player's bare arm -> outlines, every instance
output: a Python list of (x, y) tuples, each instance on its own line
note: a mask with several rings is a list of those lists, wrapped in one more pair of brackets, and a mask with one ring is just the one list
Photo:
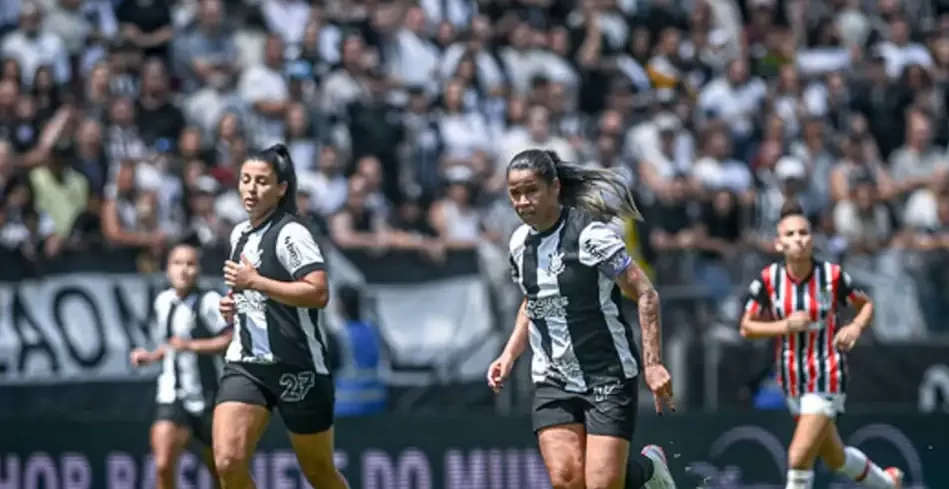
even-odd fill
[(660, 299), (657, 291), (643, 270), (636, 263), (631, 261), (627, 268), (617, 278), (617, 283), (626, 294), (637, 299), (639, 314), (639, 320), (642, 331), (643, 360), (645, 365), (652, 365), (661, 363), (661, 352)]

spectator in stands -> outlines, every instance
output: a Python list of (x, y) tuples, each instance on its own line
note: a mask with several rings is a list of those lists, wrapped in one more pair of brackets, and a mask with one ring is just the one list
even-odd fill
[(473, 183), (474, 173), (470, 168), (459, 166), (449, 169), (446, 173), (447, 186), (444, 197), (435, 202), (431, 208), (429, 218), (429, 224), (436, 232), (438, 236), (448, 248), (473, 248), (481, 240), (484, 229), (480, 213), (474, 208)]
[(85, 177), (70, 166), (75, 154), (75, 149), (71, 143), (63, 142), (56, 146), (46, 165), (35, 168), (30, 171), (30, 184), (35, 194), (35, 206), (37, 210), (47, 213), (53, 221), (55, 232), (60, 238), (64, 238), (70, 234), (77, 216), (85, 210), (90, 194), (89, 183)]
[(313, 185), (313, 192), (309, 206), (326, 218), (337, 212), (346, 202), (347, 190), (347, 182), (342, 173), (340, 157), (338, 149), (331, 145), (323, 145), (317, 159), (317, 171), (312, 173)]
[(933, 145), (931, 119), (928, 115), (919, 110), (912, 110), (907, 117), (906, 136), (906, 143), (891, 154), (889, 160), (890, 170), (896, 189), (896, 197), (903, 201), (909, 198), (916, 192), (927, 185), (937, 173), (944, 173), (949, 170), (949, 162), (946, 158), (944, 149), (937, 148)]
[(7, 181), (4, 190), (4, 211), (0, 216), (2, 223), (0, 230), (0, 241), (6, 249), (19, 251), (21, 257), (33, 262), (55, 257), (61, 250), (63, 239), (57, 233), (55, 221), (48, 213), (36, 207), (35, 199), (29, 179), (19, 177)]
[(145, 249), (152, 251), (161, 250), (167, 240), (165, 234), (148, 222), (154, 208), (154, 195), (142, 190), (136, 181), (138, 164), (133, 160), (124, 160), (119, 165), (113, 182), (106, 187), (102, 209), (102, 221), (103, 231), (108, 244), (114, 247), (124, 248)]
[(121, 39), (140, 50), (145, 58), (156, 57), (166, 62), (170, 59), (170, 47), (175, 33), (172, 21), (172, 5), (168, 2), (158, 2), (147, 0), (129, 0), (118, 4), (115, 14), (119, 24), (119, 34)]
[(270, 35), (266, 42), (263, 63), (248, 67), (241, 76), (238, 89), (242, 99), (248, 106), (247, 120), (249, 133), (255, 146), (265, 147), (280, 139), (284, 133), (284, 118), (289, 102), (289, 88), (283, 74), (284, 64), (284, 43), (278, 35)]
[(343, 208), (330, 218), (330, 236), (334, 243), (343, 248), (370, 249), (378, 252), (384, 250), (386, 246), (385, 224), (383, 214), (369, 203), (371, 195), (366, 178), (360, 175), (354, 175), (349, 180), (347, 200)]
[(18, 64), (22, 83), (27, 86), (32, 86), (35, 73), (40, 66), (52, 66), (54, 78), (57, 84), (65, 84), (71, 81), (72, 75), (68, 51), (64, 45), (63, 39), (55, 33), (43, 27), (43, 11), (40, 5), (31, 0), (27, 0), (22, 3), (19, 19), (19, 28), (6, 36), (0, 44), (0, 55), (6, 58), (14, 59)]
[(844, 263), (848, 270), (872, 272), (877, 269), (875, 258), (879, 252), (889, 247), (896, 234), (893, 217), (887, 207), (878, 201), (877, 189), (873, 180), (867, 173), (855, 173), (852, 178), (850, 199), (838, 202), (834, 210), (834, 226), (838, 234), (847, 240), (848, 248)]
[(142, 68), (140, 95), (136, 101), (135, 116), (135, 123), (144, 144), (149, 147), (155, 147), (162, 139), (169, 143), (177, 141), (187, 125), (181, 110), (169, 100), (168, 75), (163, 61), (156, 58), (147, 61)]

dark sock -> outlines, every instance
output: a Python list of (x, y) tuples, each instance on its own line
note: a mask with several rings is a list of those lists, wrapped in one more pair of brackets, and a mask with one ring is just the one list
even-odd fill
[(625, 489), (641, 489), (645, 483), (652, 478), (654, 471), (654, 466), (652, 460), (645, 456), (639, 453), (635, 453), (630, 458), (627, 470), (625, 485)]

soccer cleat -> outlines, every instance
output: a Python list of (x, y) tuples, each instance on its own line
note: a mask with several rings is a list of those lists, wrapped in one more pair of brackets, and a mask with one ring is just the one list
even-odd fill
[(644, 484), (644, 489), (677, 489), (669, 469), (666, 457), (662, 448), (657, 445), (651, 444), (643, 447), (641, 454), (649, 459), (653, 462), (654, 472), (652, 478)]
[(903, 481), (904, 475), (902, 471), (898, 468), (894, 467), (889, 467), (883, 471), (891, 478), (893, 485), (894, 489), (901, 489), (903, 486)]

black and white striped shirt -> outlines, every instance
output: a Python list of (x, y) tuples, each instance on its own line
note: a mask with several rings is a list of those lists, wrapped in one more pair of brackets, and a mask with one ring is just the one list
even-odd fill
[[(220, 366), (219, 357), (187, 351), (175, 351), (169, 348), (163, 356), (161, 373), (157, 380), (156, 402), (163, 404), (181, 402), (186, 411), (198, 413), (209, 407), (213, 404), (213, 396), (217, 389)], [(168, 289), (159, 294), (154, 301), (156, 324), (153, 341), (157, 344), (166, 344), (170, 338), (176, 336), (183, 339), (203, 339), (215, 337), (225, 331), (228, 327), (218, 308), (221, 295), (215, 291), (196, 291), (183, 298), (179, 297), (174, 289)]]
[(521, 287), (527, 299), (526, 311), (531, 320), (529, 337), (533, 353), (532, 376), (535, 383), (551, 383), (571, 392), (586, 392), (595, 386), (637, 377), (639, 367), (638, 352), (630, 325), (623, 318), (620, 305), (621, 292), (613, 279), (630, 265), (631, 260), (618, 233), (583, 210), (565, 206), (557, 224), (548, 231), (538, 233), (525, 224), (515, 231), (510, 241), (510, 256), (513, 278)]
[[(328, 374), (326, 336), (319, 324), (319, 313), (318, 309), (300, 308), (284, 304), (253, 290), (242, 290), (234, 293), (237, 310), (235, 336), (225, 355), (226, 362), (268, 364), (285, 364), (312, 370), (318, 374)], [(323, 256), (311, 232), (296, 216), (278, 211), (275, 215), (256, 228), (246, 221), (236, 226), (230, 237), (233, 261), (240, 262), (242, 254), (254, 265), (262, 276), (285, 282), (299, 280), (310, 273), (324, 268)]]

